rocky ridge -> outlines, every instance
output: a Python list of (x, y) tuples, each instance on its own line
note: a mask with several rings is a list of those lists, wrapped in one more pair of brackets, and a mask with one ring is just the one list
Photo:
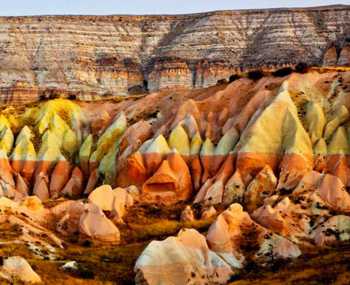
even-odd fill
[(136, 282), (140, 284), (158, 284), (165, 281), (167, 274), (178, 284), (223, 284), (251, 265), (268, 266), (281, 259), (288, 260), (297, 258), (310, 249), (336, 245), (349, 240), (350, 222), (349, 165), (350, 73), (347, 69), (314, 69), (282, 76), (268, 75), (259, 79), (244, 77), (230, 83), (204, 89), (184, 91), (172, 90), (156, 92), (139, 99), (128, 98), (118, 103), (112, 101), (86, 102), (63, 99), (56, 99), (21, 107), (5, 106), (0, 115), (0, 197), (0, 226), (17, 228), (16, 242), (26, 245), (34, 254), (53, 260), (58, 259), (58, 251), (66, 246), (67, 239), (72, 236), (104, 244), (123, 244), (129, 240), (124, 236), (130, 221), (128, 213), (144, 207), (160, 206), (170, 211), (183, 206), (181, 218), (187, 224), (211, 220), (211, 225), (204, 230), (199, 228), (180, 231), (177, 237), (171, 237), (159, 242), (151, 242), (144, 250), (135, 266)]
[(344, 66), (349, 65), (350, 10), (348, 6), (334, 6), (303, 9), (287, 9), (220, 11), (189, 15), (139, 16), (60, 16), (6, 17), (0, 18), (0, 97), (2, 102), (18, 103), (33, 102), (43, 97), (66, 96), (75, 96), (81, 99), (90, 100), (105, 96), (118, 96), (160, 90), (166, 88), (197, 88), (208, 87), (239, 72), (257, 68), (274, 69), (303, 62), (309, 65)]

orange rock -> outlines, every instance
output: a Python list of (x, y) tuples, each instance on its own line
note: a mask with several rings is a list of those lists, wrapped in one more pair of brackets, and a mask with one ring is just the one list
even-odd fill
[(117, 176), (116, 183), (116, 185), (123, 187), (127, 187), (131, 184), (141, 187), (146, 180), (147, 179), (147, 175), (146, 168), (144, 164), (143, 158), (140, 152), (137, 151), (128, 158), (125, 167), (120, 170)]
[(83, 174), (79, 167), (75, 167), (72, 172), (71, 177), (61, 192), (64, 196), (65, 195), (72, 197), (79, 197), (83, 192), (83, 183), (84, 179)]
[(199, 190), (200, 186), (201, 186), (202, 168), (199, 155), (194, 155), (190, 160), (190, 169), (192, 180), (193, 185), (195, 190)]
[(349, 176), (350, 174), (350, 170), (347, 163), (347, 159), (345, 155), (341, 154), (336, 154), (334, 155), (327, 155), (327, 172), (336, 176), (343, 182), (343, 184), (347, 186), (350, 182)]
[(29, 189), (26, 183), (20, 174), (17, 173), (15, 176), (15, 182), (17, 191), (26, 196), (29, 194)]
[(61, 191), (68, 181), (70, 177), (70, 174), (72, 166), (71, 165), (68, 161), (64, 160), (59, 160), (56, 164), (56, 165), (51, 175), (50, 186), (50, 196), (54, 198), (59, 196), (59, 195)]
[(3, 158), (1, 159), (0, 160), (0, 178), (4, 180), (4, 181), (12, 186), (15, 186), (15, 184), (12, 173), (12, 169), (8, 159)]
[(192, 186), (190, 173), (188, 168), (185, 162), (181, 156), (177, 153), (172, 153), (168, 155), (167, 160), (164, 160), (161, 165), (151, 178), (148, 179), (144, 184), (142, 190), (142, 200), (151, 201), (155, 202), (155, 201), (167, 204), (176, 202), (180, 200), (187, 200), (190, 196), (192, 192)]
[(27, 182), (31, 181), (34, 171), (35, 171), (36, 161), (31, 160), (27, 160), (22, 162), (23, 163), (23, 167), (21, 173), (24, 179), (25, 178)]
[(241, 263), (247, 257), (246, 246), (251, 247), (252, 244), (256, 245), (255, 252), (248, 251), (250, 256), (253, 253), (252, 259), (260, 262), (269, 262), (274, 259), (293, 258), (298, 257), (301, 253), (298, 247), (288, 240), (269, 231), (253, 221), (247, 212), (244, 212), (242, 206), (238, 204), (232, 204), (229, 208), (219, 215), (215, 221), (210, 227), (208, 231), (207, 238), (208, 243), (211, 249), (225, 256), (230, 256), (231, 259), (237, 263)]
[(177, 177), (179, 188), (179, 192), (177, 192), (177, 198), (180, 200), (186, 200), (191, 197), (192, 191), (191, 175), (188, 168), (188, 167), (186, 163), (179, 153), (175, 152), (173, 152), (168, 155), (167, 159), (170, 167)]
[(265, 166), (259, 173), (250, 183), (247, 188), (247, 190), (244, 194), (244, 201), (247, 208), (248, 212), (251, 212), (259, 207), (263, 204), (264, 199), (271, 195), (275, 192), (275, 188), (277, 184), (277, 179), (269, 166)]
[(70, 203), (65, 211), (64, 215), (61, 217), (56, 226), (57, 231), (65, 235), (72, 235), (78, 233), (79, 233), (79, 226), (80, 218), (84, 212), (85, 211), (84, 204), (80, 201), (72, 201), (74, 202)]
[(91, 172), (89, 177), (88, 180), (87, 184), (84, 191), (84, 194), (90, 194), (95, 188), (98, 182), (99, 176), (99, 174), (98, 169), (96, 169)]
[(37, 196), (41, 201), (45, 201), (49, 199), (50, 197), (50, 195), (48, 187), (48, 178), (46, 174), (41, 172), (35, 177), (35, 182), (33, 190), (33, 194)]
[(143, 159), (147, 175), (148, 176), (152, 175), (160, 166), (163, 160), (164, 155), (159, 153), (144, 153), (143, 155)]
[(255, 153), (239, 152), (237, 155), (236, 166), (237, 164), (237, 169), (240, 173), (244, 184), (247, 185), (256, 174), (267, 165), (274, 171), (275, 171), (278, 165), (279, 159), (279, 154), (269, 154)]
[(296, 186), (304, 175), (313, 169), (313, 161), (312, 157), (304, 158), (306, 157), (296, 154), (285, 154), (280, 165), (280, 176), (278, 184), (278, 189), (292, 189), (296, 187)]
[(234, 155), (230, 152), (226, 157), (226, 158), (222, 166), (218, 172), (216, 176), (211, 179), (209, 179), (205, 182), (196, 196), (194, 202), (197, 203), (203, 202), (208, 205), (214, 205), (222, 203), (223, 199), (224, 189), (225, 184), (232, 174), (234, 169)]

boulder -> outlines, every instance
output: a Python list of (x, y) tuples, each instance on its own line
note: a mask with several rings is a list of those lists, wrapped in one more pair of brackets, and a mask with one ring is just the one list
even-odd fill
[(339, 241), (348, 241), (350, 238), (350, 217), (343, 215), (337, 215), (330, 218), (325, 222), (318, 226), (313, 233), (315, 242), (319, 246), (323, 246), (330, 245), (334, 244)]
[[(293, 258), (298, 257), (301, 253), (299, 249), (295, 244), (288, 240), (271, 232), (253, 221), (247, 212), (244, 212), (242, 206), (238, 204), (232, 204), (229, 208), (219, 215), (215, 221), (208, 230), (207, 239), (209, 247), (213, 250), (233, 266), (241, 265), (249, 255), (255, 261), (261, 263), (266, 263), (278, 258)], [(268, 250), (268, 254), (266, 254), (265, 250)], [(264, 254), (259, 253), (264, 252)]]
[(97, 205), (98, 207), (104, 211), (110, 212), (112, 216), (111, 216), (113, 220), (117, 222), (121, 222), (123, 217), (126, 213), (126, 209), (130, 207), (134, 204), (134, 200), (132, 196), (128, 192), (126, 189), (121, 188), (117, 188), (113, 190), (109, 185), (102, 185), (91, 192), (88, 197), (88, 201), (93, 204)]
[(193, 222), (195, 219), (193, 211), (191, 207), (192, 206), (187, 205), (183, 211), (182, 210), (180, 220), (183, 222)]
[(120, 239), (120, 233), (118, 229), (111, 220), (108, 219), (100, 208), (94, 204), (90, 203), (85, 205), (85, 209), (83, 214), (81, 215), (79, 223), (79, 229), (80, 233), (89, 237), (94, 240), (104, 242), (115, 243), (119, 243)]
[(9, 257), (5, 259), (4, 258), (3, 265), (0, 269), (0, 277), (4, 277), (6, 279), (10, 282), (15, 282), (18, 280), (22, 282), (32, 284), (37, 283), (41, 283), (41, 279), (39, 275), (32, 269), (30, 265), (24, 258), (17, 256), (12, 256), (14, 257)]
[(188, 229), (180, 231), (177, 237), (170, 237), (162, 241), (152, 241), (142, 253), (136, 262), (134, 270), (136, 274), (135, 280), (136, 284), (146, 284), (150, 285), (163, 284), (227, 284), (230, 277), (234, 273), (228, 264), (223, 261), (217, 254), (209, 249), (204, 236), (192, 229)]

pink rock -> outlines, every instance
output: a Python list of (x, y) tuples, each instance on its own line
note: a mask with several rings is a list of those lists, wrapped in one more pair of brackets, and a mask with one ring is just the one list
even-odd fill
[(91, 204), (87, 204), (85, 207), (85, 212), (81, 215), (79, 223), (79, 227), (80, 233), (85, 235), (95, 240), (103, 242), (119, 243), (120, 239), (120, 233), (117, 227), (113, 223), (113, 222), (106, 217), (101, 209), (97, 205)]
[(163, 284), (227, 284), (230, 277), (234, 272), (227, 263), (214, 252), (209, 249), (204, 236), (192, 229), (181, 230), (177, 237), (170, 237), (162, 241), (152, 241), (145, 249), (136, 262), (134, 270), (136, 274), (136, 284), (146, 284), (150, 285)]
[(37, 196), (41, 201), (45, 201), (49, 199), (50, 197), (50, 195), (48, 187), (48, 179), (47, 175), (41, 172), (35, 177), (35, 182), (33, 190), (33, 194)]

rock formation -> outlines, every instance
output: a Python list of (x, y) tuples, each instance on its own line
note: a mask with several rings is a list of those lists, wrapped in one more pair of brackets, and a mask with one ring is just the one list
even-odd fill
[(34, 284), (41, 283), (41, 279), (39, 275), (36, 274), (28, 263), (24, 258), (16, 256), (13, 257), (10, 257), (4, 260), (4, 264), (0, 270), (0, 277), (4, 278), (10, 282), (14, 282), (15, 284), (17, 280), (18, 280), (25, 283), (26, 284)]
[(281, 67), (304, 62), (310, 65), (348, 65), (350, 61), (349, 52), (349, 37), (350, 11), (348, 6), (335, 6), (298, 9), (284, 9), (220, 11), (189, 15), (165, 16), (55, 16), (20, 17), (0, 17), (1, 27), (0, 54), (1, 78), (0, 87), (1, 101), (17, 103), (32, 102), (44, 97), (63, 95), (89, 100), (104, 96), (116, 96), (172, 88), (197, 88), (215, 85), (219, 80), (226, 79), (237, 72), (261, 67), (272, 68)]
[(241, 78), (231, 83), (195, 91), (158, 92), (137, 100), (127, 99), (120, 102), (85, 102), (63, 99), (55, 99), (28, 106), (25, 110), (16, 107), (5, 107), (0, 113), (0, 225), (16, 226), (19, 232), (16, 242), (33, 248), (42, 247), (41, 255), (46, 258), (55, 258), (58, 249), (65, 246), (64, 239), (74, 236), (82, 241), (87, 239), (97, 243), (118, 245), (125, 242), (125, 231), (130, 225), (129, 211), (150, 207), (176, 208), (184, 202), (187, 206), (175, 215), (183, 225), (195, 225), (204, 221), (211, 221), (207, 235), (193, 230), (180, 231), (179, 236), (148, 244), (135, 266), (137, 284), (156, 284), (166, 277), (176, 282), (213, 282), (224, 284), (235, 274), (252, 263), (267, 267), (281, 259), (288, 260), (300, 256), (305, 247), (318, 247), (330, 246), (349, 240), (350, 194), (346, 191), (349, 184), (349, 93), (350, 73), (345, 70), (324, 70), (314, 68), (305, 73), (294, 73), (282, 77), (269, 75), (259, 79)]

